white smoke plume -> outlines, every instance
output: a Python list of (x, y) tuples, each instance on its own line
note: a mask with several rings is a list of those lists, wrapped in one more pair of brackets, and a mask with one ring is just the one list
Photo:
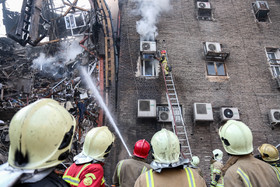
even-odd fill
[(136, 27), (137, 31), (140, 35), (140, 39), (142, 40), (149, 41), (154, 41), (157, 35), (158, 35), (157, 28), (156, 24), (157, 24), (159, 20), (159, 16), (163, 13), (168, 11), (171, 9), (170, 0), (134, 0), (137, 4), (137, 9), (133, 10), (132, 13), (142, 16), (141, 20), (137, 21), (136, 23)]
[(47, 57), (44, 53), (40, 53), (39, 57), (33, 60), (33, 63), (32, 68), (39, 70), (49, 76), (56, 77), (54, 78), (59, 78), (63, 77), (65, 72), (65, 68), (64, 64), (71, 60), (74, 60), (78, 54), (83, 53), (83, 48), (78, 44), (81, 39), (79, 40), (75, 40), (70, 42), (68, 41), (61, 42), (59, 49), (59, 50), (56, 56)]

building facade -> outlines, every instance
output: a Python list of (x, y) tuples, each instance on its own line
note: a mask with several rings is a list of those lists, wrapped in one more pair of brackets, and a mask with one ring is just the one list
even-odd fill
[[(279, 120), (280, 102), (280, 86), (277, 81), (280, 74), (280, 40), (279, 36), (280, 32), (280, 2), (273, 0), (262, 1), (242, 0), (228, 1), (212, 0), (200, 2), (195, 0), (191, 1), (174, 0), (169, 3), (170, 11), (161, 13), (156, 24), (158, 33), (155, 39), (157, 51), (166, 50), (168, 55), (168, 62), (172, 67), (172, 74), (186, 127), (192, 153), (200, 158), (200, 166), (207, 180), (210, 180), (210, 160), (214, 149), (218, 148), (224, 151), (218, 133), (218, 129), (228, 117), (239, 119), (249, 126), (253, 133), (254, 141), (254, 150), (263, 143), (269, 143), (275, 145), (279, 144), (280, 130)], [(144, 65), (140, 50), (140, 36), (136, 29), (136, 22), (141, 19), (141, 15), (136, 15), (131, 11), (139, 7), (136, 1), (120, 1), (121, 20), (120, 51), (118, 73), (118, 89), (116, 119), (118, 127), (132, 153), (134, 143), (139, 139), (145, 139), (150, 141), (154, 133), (162, 128), (172, 129), (171, 122), (158, 122), (158, 117), (142, 118), (136, 117), (139, 109), (138, 99), (147, 99), (156, 100), (156, 106), (167, 106), (166, 91), (162, 72), (157, 63), (153, 64), (154, 74), (150, 75), (143, 73)], [(211, 103), (214, 120), (201, 122), (193, 116), (197, 112), (194, 108), (194, 103)], [(121, 148), (113, 151), (114, 165), (118, 160), (129, 157), (123, 145)], [(224, 113), (225, 108), (230, 108), (232, 113), (228, 116)], [(224, 163), (228, 157), (225, 153)], [(117, 140), (117, 145), (122, 143)]]

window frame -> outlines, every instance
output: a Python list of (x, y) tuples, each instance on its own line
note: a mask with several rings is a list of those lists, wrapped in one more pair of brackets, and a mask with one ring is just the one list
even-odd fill
[[(207, 76), (214, 77), (226, 77), (227, 75), (227, 71), (225, 63), (220, 61), (206, 61), (206, 68)], [(216, 63), (224, 64), (223, 65), (224, 71), (224, 75), (219, 75), (218, 73), (218, 69)], [(209, 74), (208, 64), (210, 63), (213, 63), (214, 65), (215, 73), (216, 73), (215, 75)]]
[[(155, 62), (156, 60), (152, 57), (154, 56), (153, 54), (149, 53), (142, 53), (141, 58), (142, 58), (141, 69), (141, 75), (145, 77), (153, 77), (157, 76), (156, 66), (156, 62)], [(146, 75), (146, 63), (151, 63), (152, 75)], [(145, 55), (147, 55), (153, 58), (145, 58), (144, 59)]]
[[(266, 48), (266, 53), (267, 61), (270, 67), (271, 72), (273, 77), (275, 77), (275, 78), (280, 76), (280, 54), (279, 48)], [(272, 57), (271, 59), (269, 54), (273, 54), (275, 56), (274, 60)], [(277, 73), (276, 66), (278, 69), (278, 71), (279, 73)]]

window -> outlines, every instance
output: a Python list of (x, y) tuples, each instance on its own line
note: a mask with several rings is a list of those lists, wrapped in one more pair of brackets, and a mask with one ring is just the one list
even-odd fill
[(276, 77), (280, 76), (280, 54), (279, 49), (275, 48), (266, 48), (267, 59), (271, 69), (273, 76)]
[(207, 62), (207, 75), (210, 76), (226, 76), (225, 64), (222, 62)]
[(142, 75), (145, 76), (156, 76), (156, 69), (158, 62), (154, 59), (154, 55), (153, 54), (143, 53), (142, 56)]

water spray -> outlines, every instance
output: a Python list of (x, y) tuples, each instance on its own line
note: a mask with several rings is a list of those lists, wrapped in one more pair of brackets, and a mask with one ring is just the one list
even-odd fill
[(94, 94), (100, 105), (104, 111), (112, 125), (117, 133), (123, 144), (126, 149), (126, 150), (130, 157), (131, 155), (131, 154), (126, 144), (123, 139), (122, 135), (120, 134), (119, 129), (118, 129), (116, 124), (113, 119), (106, 105), (103, 100), (103, 99), (99, 93), (90, 75), (86, 70), (85, 68), (81, 68), (82, 75), (83, 75), (87, 84), (90, 89)]

